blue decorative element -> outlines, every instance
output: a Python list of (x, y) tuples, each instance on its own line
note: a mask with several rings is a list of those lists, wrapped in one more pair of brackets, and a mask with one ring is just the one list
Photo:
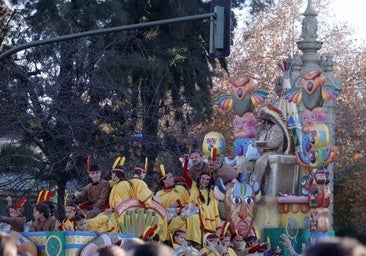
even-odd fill
[(234, 155), (237, 156), (245, 155), (247, 151), (248, 147), (248, 145), (254, 141), (254, 139), (252, 138), (238, 138), (234, 140)]
[(143, 134), (142, 133), (138, 133), (136, 136), (136, 137), (140, 142), (143, 138)]

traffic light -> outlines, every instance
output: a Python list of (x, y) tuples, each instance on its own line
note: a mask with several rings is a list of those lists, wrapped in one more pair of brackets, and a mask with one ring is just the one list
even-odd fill
[(215, 12), (215, 17), (213, 18), (213, 22), (211, 22), (210, 47), (210, 52), (214, 57), (219, 58), (226, 57), (230, 55), (231, 33), (231, 0), (211, 0), (211, 12)]

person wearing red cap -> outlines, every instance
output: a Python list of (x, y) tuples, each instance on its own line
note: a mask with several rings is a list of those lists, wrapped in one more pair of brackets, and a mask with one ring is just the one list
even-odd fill
[(74, 196), (73, 201), (80, 204), (79, 206), (85, 213), (88, 218), (92, 218), (104, 210), (108, 205), (108, 200), (110, 192), (110, 185), (108, 181), (101, 178), (102, 171), (100, 169), (98, 165), (91, 165), (88, 171), (89, 176), (93, 181), (87, 185), (83, 188), (81, 192), (77, 191), (72, 195)]

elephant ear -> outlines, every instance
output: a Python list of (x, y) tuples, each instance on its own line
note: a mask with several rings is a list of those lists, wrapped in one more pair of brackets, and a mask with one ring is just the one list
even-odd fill
[(215, 198), (220, 201), (224, 201), (226, 190), (226, 188), (223, 182), (222, 178), (218, 177), (220, 178), (217, 178), (216, 183), (215, 181), (214, 194)]

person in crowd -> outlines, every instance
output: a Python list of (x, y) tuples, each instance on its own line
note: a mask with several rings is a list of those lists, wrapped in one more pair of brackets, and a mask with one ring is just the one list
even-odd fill
[(83, 214), (78, 213), (78, 214), (75, 215), (74, 220), (74, 230), (77, 231), (92, 231), (88, 229), (88, 222), (86, 216)]
[(182, 246), (186, 245), (187, 243), (186, 239), (186, 235), (185, 231), (181, 230), (176, 230), (172, 236), (171, 247), (175, 250)]
[(219, 255), (224, 256), (229, 256), (228, 250), (225, 247), (224, 243), (221, 242), (219, 236), (215, 233), (209, 233), (205, 235), (204, 244), (203, 242), (203, 247), (200, 251), (200, 255), (209, 256), (215, 256)]
[(238, 175), (239, 177), (239, 172), (231, 166), (225, 163), (224, 158), (220, 157), (215, 158), (217, 159), (210, 158), (207, 163), (208, 167), (209, 165), (210, 172), (212, 176), (215, 181), (219, 178), (221, 178), (224, 184), (226, 184), (233, 181), (237, 181)]
[(149, 188), (145, 182), (144, 179), (146, 175), (147, 172), (142, 165), (138, 164), (133, 168), (134, 172), (134, 174), (128, 181), (130, 184), (132, 189), (131, 191), (132, 195), (131, 198), (135, 198), (139, 200), (144, 204), (146, 208), (150, 208), (152, 203), (153, 193)]
[(54, 231), (59, 229), (60, 223), (57, 219), (52, 216), (50, 216), (50, 210), (47, 204), (42, 203), (40, 204), (36, 204), (33, 209), (33, 216), (34, 220), (31, 225), (30, 230), (31, 231)]
[(87, 185), (83, 188), (81, 192), (77, 191), (72, 195), (74, 196), (73, 201), (80, 204), (79, 206), (86, 214), (87, 218), (92, 218), (104, 210), (108, 205), (108, 200), (110, 192), (110, 186), (108, 181), (101, 178), (102, 172), (98, 165), (91, 165), (88, 169), (89, 176), (93, 181)]
[(146, 242), (141, 239), (137, 238), (132, 238), (124, 241), (120, 246), (124, 251), (125, 251), (126, 255), (132, 256), (134, 255), (134, 251), (136, 247), (145, 243)]
[(126, 255), (124, 250), (118, 246), (116, 245), (109, 245), (111, 246), (107, 246), (99, 248), (96, 253), (91, 256), (124, 256)]
[(226, 250), (227, 254), (227, 255), (232, 256), (237, 256), (236, 252), (230, 247), (231, 243), (231, 234), (229, 232), (225, 232), (225, 233), (221, 238), (220, 236), (220, 240), (227, 251)]
[(220, 225), (220, 219), (218, 209), (218, 201), (215, 197), (213, 191), (213, 184), (214, 182), (210, 173), (202, 172), (201, 173), (197, 181), (192, 181), (190, 188), (190, 195), (189, 202), (182, 211), (180, 215), (172, 219), (172, 220), (168, 227), (168, 233), (173, 233), (177, 229), (181, 229), (186, 231), (186, 238), (188, 242), (199, 250), (202, 248), (202, 244), (203, 234), (207, 232), (215, 232)]
[[(366, 256), (366, 246), (361, 243), (355, 238), (343, 237), (330, 237), (319, 241), (317, 244), (313, 245), (305, 250), (304, 256), (321, 256), (325, 255), (340, 256)], [(297, 255), (295, 251), (295, 253), (290, 255)]]
[[(11, 238), (15, 241), (15, 243), (17, 250), (17, 255), (22, 256), (36, 256), (37, 254), (37, 247), (35, 243), (30, 239), (21, 233), (19, 232), (14, 231), (11, 231), (7, 232)], [(0, 255), (4, 255), (2, 254), (0, 253)]]
[(46, 204), (49, 208), (49, 215), (54, 217), (57, 218), (55, 214), (55, 211), (57, 211), (57, 208), (55, 204), (52, 200), (43, 200), (45, 201), (41, 201), (38, 203)]
[(196, 149), (197, 150), (192, 150), (189, 156), (190, 159), (193, 165), (189, 168), (184, 166), (188, 166), (188, 157), (185, 155), (183, 166), (188, 169), (186, 174), (183, 174), (183, 176), (187, 181), (189, 187), (189, 180), (197, 180), (197, 178), (201, 172), (210, 172), (214, 180), (220, 177), (225, 184), (234, 180), (239, 176), (239, 172), (231, 166), (225, 163), (224, 158), (219, 156), (214, 158), (210, 157), (207, 162), (203, 161), (202, 152)]
[(109, 197), (109, 207), (95, 217), (88, 220), (88, 226), (90, 230), (94, 230), (100, 232), (111, 232), (109, 231), (119, 232), (121, 231), (118, 223), (123, 222), (116, 213), (117, 206), (118, 208), (123, 201), (132, 198), (132, 188), (130, 184), (126, 179), (127, 168), (121, 165), (113, 167), (111, 174), (112, 180), (111, 184), (113, 184)]
[(6, 232), (0, 231), (0, 255), (7, 256), (17, 256), (18, 254), (17, 252), (16, 241), (8, 234)]
[(26, 218), (24, 215), (24, 205), (26, 201), (26, 197), (22, 197), (15, 205), (12, 204), (12, 200), (11, 197), (7, 198), (9, 210), (9, 216), (1, 216), (1, 221), (10, 225), (12, 230), (19, 232), (24, 232), (24, 227), (26, 222)]
[(162, 243), (160, 243), (156, 241), (147, 241), (142, 244), (136, 246), (131, 252), (127, 252), (126, 255), (129, 256), (173, 256), (175, 255), (173, 249), (166, 245)]
[(189, 155), (185, 155), (184, 157), (184, 161), (186, 161), (187, 167), (188, 167), (188, 162), (190, 158), (192, 165), (192, 166), (188, 168), (188, 175), (191, 180), (196, 180), (198, 179), (201, 172), (206, 171), (204, 172), (209, 172), (209, 167), (205, 161), (203, 159), (203, 155), (201, 151), (197, 149), (192, 149)]
[(244, 243), (243, 238), (241, 235), (235, 234), (232, 236), (231, 243), (231, 247), (235, 252), (237, 256), (243, 256), (248, 254), (245, 251), (245, 247)]
[(175, 184), (175, 179), (172, 173), (166, 173), (162, 166), (163, 171), (161, 171), (160, 183), (161, 189), (156, 194), (157, 199), (160, 203), (167, 211), (167, 221), (169, 222), (174, 217), (180, 214), (181, 211), (188, 202), (189, 200), (189, 192), (184, 186)]
[(190, 256), (196, 255), (200, 255), (200, 253), (196, 248), (191, 245), (188, 244), (186, 240), (186, 236), (185, 231), (181, 230), (176, 230), (178, 231), (175, 231), (171, 238), (171, 241), (170, 246), (174, 249), (175, 255)]
[(76, 230), (74, 228), (75, 225), (74, 222), (74, 218), (77, 213), (77, 208), (75, 204), (73, 203), (68, 203), (64, 208), (65, 214), (65, 218), (61, 223), (60, 230), (65, 231), (72, 231)]

